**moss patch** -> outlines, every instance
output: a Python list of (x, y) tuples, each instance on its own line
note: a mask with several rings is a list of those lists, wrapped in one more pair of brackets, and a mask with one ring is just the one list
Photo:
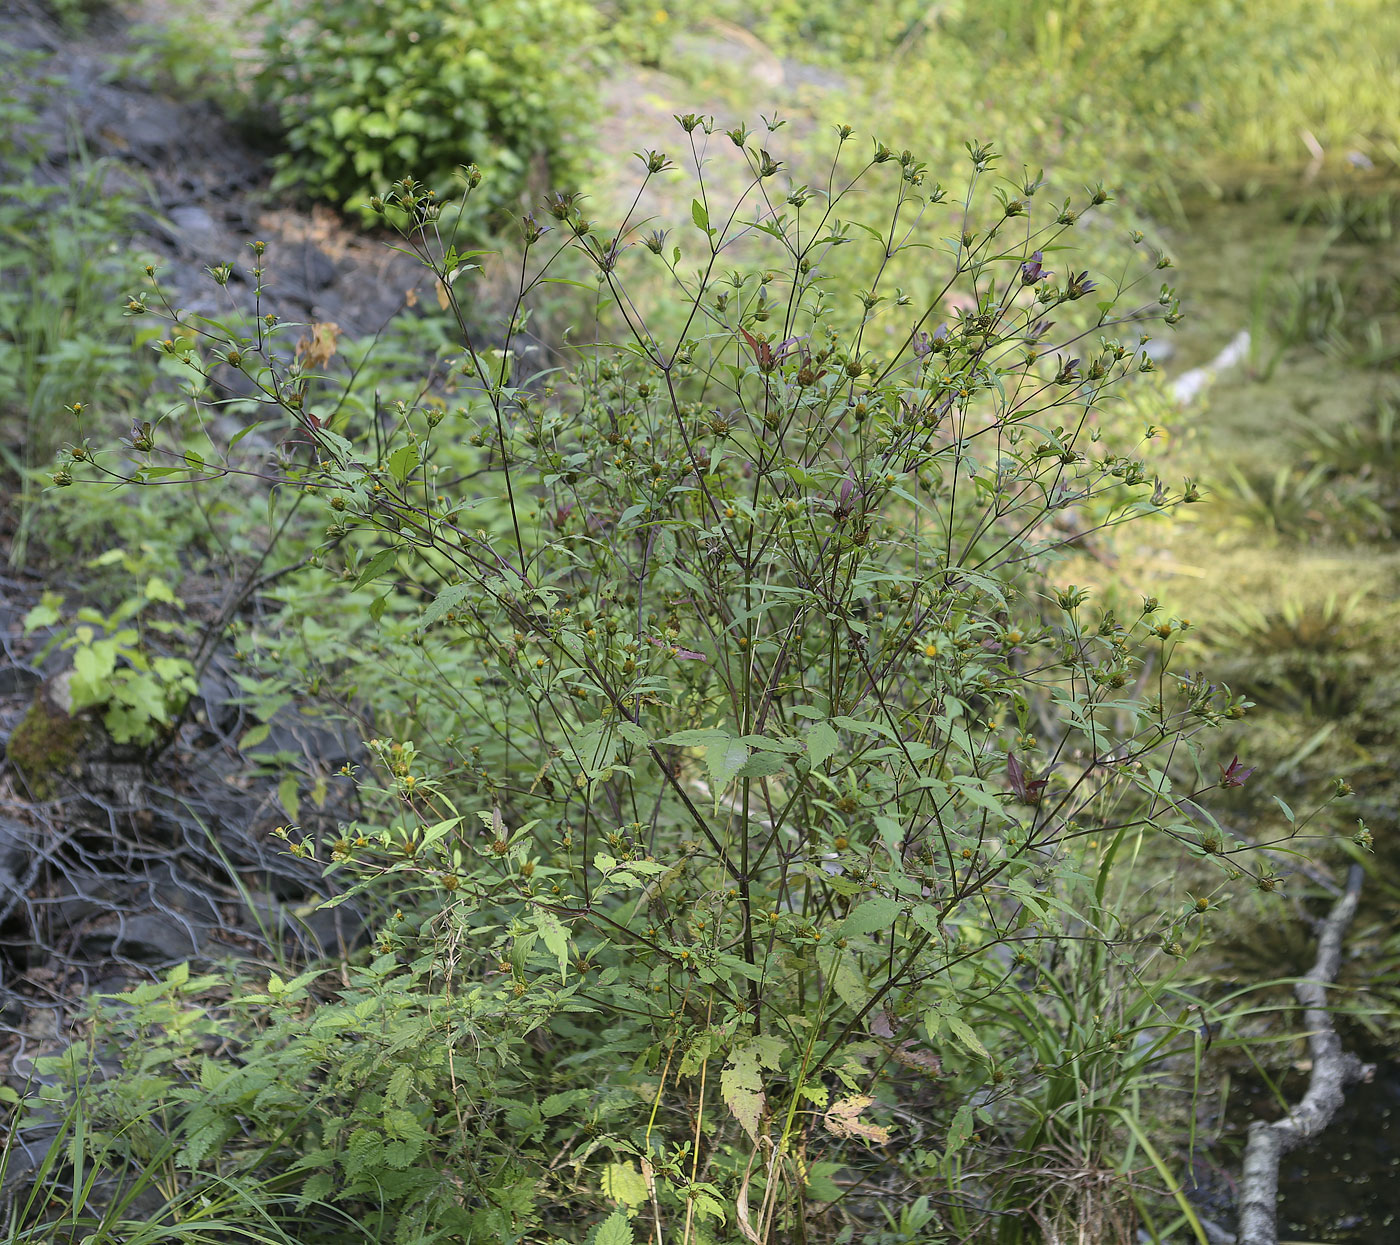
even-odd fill
[(80, 769), (80, 757), (91, 737), (92, 724), (81, 718), (70, 716), (41, 692), (11, 735), (8, 746), (8, 756), (29, 786), (30, 793), (38, 800), (51, 799), (57, 792), (60, 778), (74, 776)]

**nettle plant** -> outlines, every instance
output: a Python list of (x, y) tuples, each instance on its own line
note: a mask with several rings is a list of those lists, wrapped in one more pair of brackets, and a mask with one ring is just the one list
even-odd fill
[[(141, 592), (127, 597), (109, 614), (89, 605), (77, 609), (65, 624), (62, 596), (49, 592), (23, 618), (26, 633), (63, 624), (43, 653), (56, 646), (73, 654), (67, 689), (72, 713), (100, 709), (104, 728), (114, 742), (149, 747), (166, 738), (198, 687), (193, 664), (184, 657), (150, 652), (142, 630), (168, 635), (178, 629), (179, 623), (147, 614), (152, 607), (167, 605), (182, 611), (183, 603), (164, 580), (151, 575)], [(111, 550), (90, 565), (136, 564), (120, 550)]]
[[(1179, 317), (1170, 288), (1131, 303), (1132, 283), (1104, 284), (1070, 266), (1065, 237), (1105, 193), (1045, 207), (1039, 178), (996, 185), (994, 150), (970, 145), (967, 190), (951, 198), (908, 152), (851, 160), (847, 126), (821, 185), (796, 185), (742, 127), (718, 138), (709, 118), (678, 117), (698, 184), (687, 227), (670, 236), (641, 217), (648, 185), (678, 175), (662, 153), (642, 152), (643, 188), (616, 229), (586, 219), (581, 196), (561, 192), (524, 221), (516, 307), (493, 343), (475, 339), (463, 308), (484, 253), (459, 251), (439, 198), (407, 179), (374, 201), (434, 275), (461, 334), (447, 370), (377, 407), (370, 427), (347, 420), (328, 359), (269, 316), (245, 331), (186, 318), (154, 292), (131, 299), (132, 314), (164, 314), (182, 326), (160, 345), (199, 370), (240, 369), (281, 440), (271, 457), (248, 440), (162, 455), (159, 427), (132, 441), (134, 467), (82, 463), (136, 481), (247, 479), (307, 498), (327, 522), (318, 575), (383, 587), (369, 611), (389, 624), (416, 598), (413, 643), (439, 678), (418, 738), (372, 741), (384, 817), (320, 844), (287, 829), (291, 851), (314, 856), (398, 910), (377, 936), (375, 973), (496, 1010), (499, 1050), (532, 1072), (494, 1104), (488, 1090), (441, 1105), (453, 1057), (445, 1028), (436, 1089), (403, 1083), (391, 1100), (423, 1129), (411, 1165), (444, 1170), (436, 1202), (413, 1180), (414, 1215), (460, 1214), (491, 1199), (453, 1174), (465, 1138), (509, 1156), (511, 1223), (563, 1232), (603, 1195), (621, 1207), (594, 1230), (597, 1240), (828, 1240), (841, 1218), (821, 1218), (882, 1155), (945, 1193), (932, 1211), (940, 1231), (981, 1231), (993, 1213), (1008, 1237), (1085, 1209), (1082, 1185), (1031, 1180), (1058, 1156), (1124, 1203), (1169, 1191), (1191, 1213), (1125, 1099), (1192, 1033), (1170, 975), (1233, 880), (1276, 886), (1199, 801), (1248, 777), (1237, 760), (1218, 770), (1196, 758), (1199, 733), (1244, 711), (1228, 692), (1173, 664), (1186, 622), (1148, 601), (1119, 616), (1044, 574), (1053, 555), (1091, 533), (1197, 496), (1165, 487), (1135, 454), (1112, 412), (1149, 361), (1142, 322)], [(528, 310), (569, 257), (593, 268), (599, 313), (619, 339), (569, 350), (558, 368), (527, 366)], [(395, 1165), (394, 1128), (365, 1116), (335, 1119), (315, 1162), (365, 1164), (378, 1136), (386, 1173)], [(1117, 860), (1188, 860), (1194, 895), (1111, 882)], [(750, 171), (739, 201), (721, 208), (706, 177), (713, 143)], [(919, 305), (892, 285), (910, 259), (943, 275)], [(853, 219), (865, 186), (898, 190), (879, 229)]]

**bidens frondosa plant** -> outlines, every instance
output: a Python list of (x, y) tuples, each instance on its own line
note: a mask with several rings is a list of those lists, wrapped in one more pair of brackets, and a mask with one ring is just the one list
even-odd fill
[[(290, 842), (394, 910), (345, 1003), (319, 1013), (383, 1046), (388, 1025), (413, 1033), (412, 1048), (347, 1078), (291, 1021), (259, 1038), (322, 1067), (289, 1110), (314, 1137), (307, 1198), (392, 1204), (400, 1240), (433, 1228), (479, 1239), (780, 1242), (846, 1240), (894, 1197), (913, 1203), (919, 1240), (1028, 1236), (1066, 1216), (1122, 1230), (1160, 1206), (1194, 1224), (1169, 1160), (1144, 1131), (1137, 1092), (1200, 1026), (1173, 974), (1230, 884), (1274, 886), (1200, 800), (1247, 775), (1196, 755), (1198, 735), (1244, 707), (1173, 659), (1188, 624), (1147, 600), (1117, 613), (1045, 574), (1057, 552), (1180, 499), (1138, 457), (1134, 376), (1151, 370), (1143, 324), (1179, 315), (1157, 255), (1142, 256), (1146, 292), (1074, 270), (1067, 237), (1106, 194), (1047, 204), (1039, 177), (1001, 183), (991, 148), (972, 146), (966, 189), (950, 196), (908, 152), (853, 159), (845, 126), (828, 174), (802, 186), (747, 133), (678, 117), (697, 187), (687, 223), (667, 233), (644, 216), (650, 186), (680, 177), (665, 154), (642, 152), (643, 189), (616, 227), (587, 220), (583, 197), (561, 192), (523, 223), (516, 304), (491, 341), (476, 338), (466, 312), (484, 255), (457, 251), (449, 212), (411, 180), (375, 199), (435, 276), (461, 338), (431, 381), (352, 413), (327, 351), (299, 327), (259, 321), (249, 336), (193, 322), (166, 342), (199, 375), (234, 366), (257, 392), (241, 409), (281, 439), (273, 455), (250, 438), (197, 458), (148, 436), (130, 478), (270, 479), (323, 517), (322, 573), (383, 588), (370, 612), (422, 651), (408, 738), (372, 741), (383, 817), (317, 843), (288, 830)], [(588, 267), (603, 339), (544, 369), (527, 321), (532, 299)], [(1133, 860), (1190, 859), (1191, 894), (1124, 881)], [(747, 188), (722, 207), (706, 171), (722, 155), (747, 164)], [(227, 1124), (285, 1147), (289, 1133), (233, 1107)], [(856, 221), (867, 186), (892, 206), (878, 227)], [(161, 306), (158, 281), (133, 311)]]

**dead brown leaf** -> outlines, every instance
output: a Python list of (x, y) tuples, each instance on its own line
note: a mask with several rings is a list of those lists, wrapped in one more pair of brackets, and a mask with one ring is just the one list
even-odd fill
[(890, 1132), (886, 1127), (865, 1122), (859, 1119), (860, 1113), (875, 1101), (868, 1095), (851, 1095), (836, 1102), (827, 1110), (823, 1118), (826, 1129), (840, 1138), (860, 1138), (876, 1144), (889, 1142)]
[(316, 371), (326, 366), (336, 353), (338, 339), (342, 334), (340, 327), (335, 322), (317, 322), (310, 325), (310, 333), (299, 340), (296, 349), (296, 359), (305, 367)]

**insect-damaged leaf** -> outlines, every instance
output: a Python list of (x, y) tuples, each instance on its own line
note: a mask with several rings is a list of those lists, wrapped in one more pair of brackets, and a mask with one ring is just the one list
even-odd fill
[(752, 1140), (757, 1141), (759, 1124), (766, 1104), (760, 1068), (765, 1067), (777, 1069), (783, 1047), (782, 1039), (774, 1036), (752, 1038), (731, 1053), (721, 1076), (721, 1096), (737, 1120)]
[(852, 1095), (839, 1100), (828, 1109), (823, 1118), (824, 1124), (828, 1131), (841, 1138), (861, 1138), (876, 1144), (883, 1144), (891, 1138), (888, 1128), (859, 1120), (860, 1113), (875, 1101), (867, 1095)]

